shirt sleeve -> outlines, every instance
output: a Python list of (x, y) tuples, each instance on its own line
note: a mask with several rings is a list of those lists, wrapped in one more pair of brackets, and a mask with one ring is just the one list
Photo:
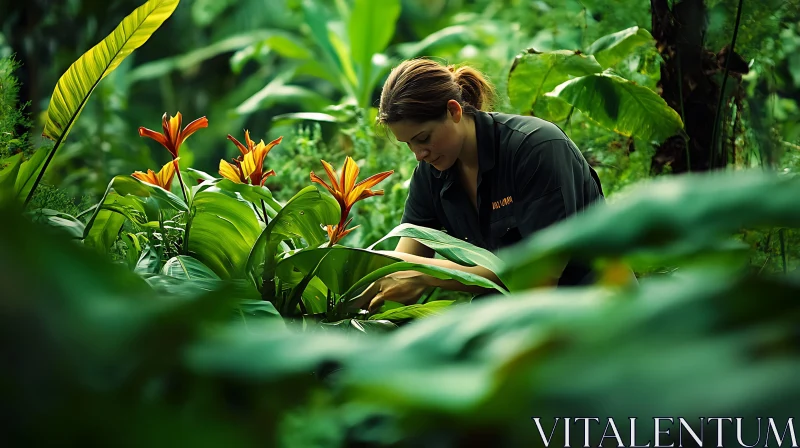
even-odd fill
[(436, 215), (435, 208), (433, 201), (433, 193), (430, 187), (430, 181), (425, 176), (425, 174), (419, 165), (414, 169), (410, 182), (408, 196), (405, 205), (401, 223), (407, 223), (437, 229), (441, 227)]
[(516, 203), (515, 211), (519, 232), (525, 237), (564, 219), (582, 209), (586, 205), (600, 196), (599, 187), (591, 174), (589, 166), (575, 145), (569, 139), (556, 139), (538, 143), (533, 146), (523, 143), (515, 156), (515, 185)]

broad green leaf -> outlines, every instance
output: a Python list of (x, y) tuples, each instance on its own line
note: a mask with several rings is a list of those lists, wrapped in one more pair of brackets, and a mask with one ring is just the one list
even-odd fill
[(291, 277), (291, 273), (296, 271), (306, 275), (318, 266), (316, 274), (329, 289), (337, 294), (342, 294), (364, 277), (377, 270), (393, 264), (400, 261), (396, 258), (387, 256), (377, 252), (339, 246), (303, 250), (285, 258), (278, 263), (275, 275), (287, 282)]
[(356, 282), (346, 291), (341, 296), (340, 300), (349, 300), (354, 297), (355, 293), (368, 286), (373, 282), (389, 274), (405, 270), (412, 270), (420, 272), (442, 280), (455, 280), (464, 285), (475, 286), (497, 291), (502, 294), (508, 294), (504, 288), (489, 280), (481, 276), (463, 271), (435, 266), (405, 262), (398, 262), (373, 271), (366, 275)]
[(294, 75), (294, 71), (282, 73), (280, 77), (274, 79), (268, 83), (261, 89), (243, 102), (235, 109), (235, 113), (239, 115), (248, 115), (260, 110), (267, 109), (280, 104), (287, 104), (306, 109), (322, 109), (331, 104), (331, 101), (323, 95), (311, 89), (297, 85), (289, 84), (290, 80)]
[(504, 276), (511, 291), (525, 289), (536, 284), (561, 260), (574, 257), (590, 260), (601, 258), (617, 259), (647, 253), (652, 257), (668, 255), (676, 258), (680, 254), (694, 255), (720, 250), (720, 242), (740, 229), (762, 226), (800, 227), (800, 208), (793, 205), (800, 196), (800, 178), (777, 175), (756, 170), (693, 174), (659, 179), (620, 194), (620, 198), (611, 203), (596, 205), (569, 219), (542, 230), (512, 247), (502, 250), (498, 255), (508, 267)]
[(633, 136), (647, 142), (658, 144), (670, 137), (683, 132), (683, 123), (678, 113), (673, 109), (657, 94), (651, 90), (626, 79), (608, 72), (604, 72), (570, 80), (560, 85), (552, 92), (546, 95), (559, 98), (572, 105), (586, 116), (599, 124), (624, 136)]
[(401, 0), (389, 0), (378, 2), (371, 0), (356, 0), (347, 24), (351, 56), (358, 74), (359, 98), (359, 104), (368, 108), (373, 86), (371, 83), (373, 67), (373, 56), (384, 51), (394, 35), (396, 24), (400, 15), (401, 7)]
[(167, 260), (161, 270), (161, 274), (188, 280), (203, 279), (214, 279), (219, 280), (219, 277), (213, 271), (196, 259), (192, 257), (183, 255), (178, 255)]
[(302, 0), (303, 16), (306, 24), (309, 28), (312, 38), (322, 51), (322, 56), (336, 74), (342, 88), (346, 88), (348, 84), (345, 79), (343, 66), (335, 49), (330, 40), (330, 34), (328, 25), (332, 19), (325, 10), (325, 6), (320, 4), (314, 0)]
[(185, 172), (182, 172), (183, 177), (185, 182), (189, 186), (194, 190), (201, 182), (208, 181), (214, 181), (219, 179), (203, 171), (192, 168), (188, 168)]
[(130, 72), (127, 78), (130, 83), (149, 79), (160, 78), (176, 70), (187, 70), (198, 66), (203, 62), (214, 57), (240, 49), (257, 42), (263, 41), (272, 36), (273, 32), (269, 30), (255, 30), (227, 37), (212, 44), (201, 48), (195, 49), (185, 54), (152, 61), (138, 66)]
[(340, 62), (344, 79), (348, 82), (344, 85), (350, 90), (361, 86), (359, 77), (356, 73), (356, 68), (354, 65), (353, 59), (350, 53), (350, 49), (345, 41), (332, 30), (329, 33), (329, 39), (335, 51)]
[(28, 213), (34, 221), (42, 222), (66, 232), (72, 239), (82, 239), (84, 234), (85, 226), (83, 222), (68, 214), (50, 209), (37, 209)]
[(189, 229), (187, 233), (189, 254), (210, 268), (222, 279), (243, 278), (248, 255), (261, 232), (261, 224), (249, 203), (235, 198), (221, 192), (208, 189), (196, 194), (193, 200), (193, 211)]
[(151, 246), (142, 252), (138, 261), (134, 269), (134, 272), (140, 275), (153, 274), (158, 272), (161, 259), (160, 251), (156, 248)]
[(383, 319), (391, 321), (414, 319), (422, 318), (441, 314), (441, 312), (455, 302), (451, 300), (440, 300), (422, 304), (416, 304), (398, 307), (379, 314), (376, 314), (369, 317), (370, 321), (374, 319), (379, 320)]
[(456, 263), (466, 266), (482, 266), (496, 274), (503, 271), (503, 262), (491, 252), (454, 237), (438, 230), (405, 223), (396, 227), (385, 236), (367, 248), (372, 249), (386, 239), (398, 237), (408, 237), (432, 249), (445, 258)]
[(337, 118), (329, 114), (310, 112), (300, 112), (298, 113), (291, 113), (275, 115), (272, 119), (275, 122), (285, 122), (312, 121), (334, 123), (340, 122)]
[(656, 43), (651, 35), (646, 29), (636, 26), (611, 34), (601, 37), (589, 46), (587, 53), (592, 54), (600, 65), (606, 68), (612, 67), (632, 54), (635, 49), (641, 46)]
[(284, 57), (305, 60), (313, 57), (313, 53), (309, 48), (302, 44), (302, 39), (296, 36), (286, 33), (279, 34), (275, 34), (267, 39), (264, 43), (276, 52)]
[[(98, 207), (90, 220), (85, 226), (84, 244), (89, 247), (93, 248), (100, 253), (107, 253), (111, 246), (116, 240), (123, 225), (126, 219), (125, 215), (100, 207)], [(102, 205), (130, 205), (131, 199), (123, 197), (113, 192), (105, 194)]]
[[(121, 214), (122, 218), (114, 218), (111, 222), (121, 224), (126, 216), (139, 225), (144, 225), (149, 221), (160, 221), (159, 215), (161, 210), (187, 211), (188, 208), (183, 200), (170, 192), (158, 187), (143, 182), (130, 176), (119, 175), (113, 178), (110, 182), (100, 202), (100, 206), (95, 208), (92, 216), (86, 224), (87, 235), (92, 233), (97, 218), (102, 214), (104, 215), (103, 226), (107, 226), (109, 213)], [(99, 241), (97, 237), (105, 232), (111, 232), (110, 227), (98, 233), (94, 233), (92, 245), (96, 246)], [(109, 200), (110, 196), (114, 196), (113, 200)]]
[(128, 267), (132, 270), (134, 269), (142, 251), (142, 246), (137, 235), (132, 233), (125, 233), (122, 238), (125, 243), (127, 247), (125, 255)]
[(387, 320), (371, 320), (345, 319), (334, 322), (323, 322), (319, 328), (326, 331), (338, 331), (347, 334), (351, 333), (376, 334), (387, 333), (397, 328), (397, 325)]
[(36, 176), (40, 170), (50, 149), (43, 147), (37, 150), (29, 159), (24, 161), (20, 167), (15, 184), (16, 193), (18, 198), (23, 199), (27, 197), (33, 186)]
[(236, 183), (228, 179), (214, 179), (213, 181), (204, 183), (195, 188), (194, 195), (202, 191), (222, 192), (224, 194), (234, 193), (243, 199), (252, 203), (261, 211), (261, 202), (264, 201), (268, 216), (272, 219), (282, 207), (274, 198), (271, 192), (267, 187), (254, 185)]
[(417, 42), (399, 44), (396, 48), (406, 59), (431, 54), (436, 54), (443, 47), (451, 47), (462, 48), (471, 44), (480, 44), (481, 42), (477, 33), (472, 25), (454, 25), (439, 30), (426, 36), (425, 38)]
[(0, 197), (8, 195), (9, 197), (13, 196), (15, 182), (17, 181), (23, 154), (19, 153), (12, 156), (0, 160)]
[[(58, 81), (47, 111), (47, 118), (43, 135), (59, 142), (66, 137), (97, 84), (117, 67), (132, 52), (146, 42), (149, 38), (173, 12), (180, 0), (149, 0), (124, 19), (110, 35), (75, 61)], [(58, 148), (54, 147), (51, 153)]]
[(557, 86), (570, 79), (600, 72), (602, 68), (591, 55), (585, 55), (578, 52), (563, 50), (542, 53), (530, 49), (516, 57), (509, 74), (508, 87), (508, 93), (512, 106), (520, 114), (531, 114), (553, 121), (559, 121), (566, 117), (569, 108), (563, 104), (558, 104), (559, 100), (541, 100), (545, 95)]
[(307, 272), (296, 286), (294, 286), (287, 296), (285, 302), (281, 304), (282, 315), (287, 316), (294, 314), (297, 307), (300, 303), (304, 294), (306, 288), (315, 277), (320, 266), (326, 257), (330, 252), (326, 253), (313, 269)]
[[(270, 281), (274, 278), (275, 262), (276, 253), (280, 242), (289, 239), (303, 239), (309, 247), (315, 247), (327, 241), (327, 232), (323, 229), (323, 225), (332, 225), (338, 223), (340, 211), (338, 203), (329, 195), (320, 193), (314, 186), (308, 186), (291, 198), (261, 233), (247, 260), (247, 272), (250, 279), (255, 285), (260, 286), (262, 279)], [(269, 297), (275, 292), (271, 290), (266, 292)]]

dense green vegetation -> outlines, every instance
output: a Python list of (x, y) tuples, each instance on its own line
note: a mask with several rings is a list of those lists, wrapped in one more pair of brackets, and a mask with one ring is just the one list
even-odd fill
[[(7, 364), (0, 381), (8, 437), (20, 444), (327, 446), (537, 446), (542, 442), (532, 418), (616, 417), (683, 417), (699, 428), (698, 417), (788, 418), (796, 411), (798, 354), (800, 227), (800, 1), (753, 3), (715, 0), (651, 1), (384, 0), (206, 1), (155, 0), (94, 2), (77, 0), (51, 5), (22, 1), (0, 12), (0, 333)], [(540, 116), (561, 125), (600, 174), (608, 201), (495, 254), (433, 230), (399, 224), (415, 158), (374, 122), (381, 83), (398, 60), (419, 56), (474, 66), (487, 74), (500, 93), (495, 110)], [(352, 298), (379, 277), (406, 269), (497, 291), (482, 297), (433, 289), (414, 306), (387, 305), (373, 316), (350, 307)], [(413, 237), (458, 264), (487, 266), (503, 284), (453, 270), (407, 263), (374, 250), (391, 247), (399, 236)], [(571, 256), (594, 262), (603, 275), (590, 287), (555, 289), (543, 286), (547, 273)], [(335, 183), (331, 172), (356, 179), (364, 184)], [(625, 276), (628, 265), (638, 274), (638, 285)], [(756, 427), (746, 427), (745, 440), (755, 440)], [(602, 427), (592, 433), (592, 443), (601, 443)]]

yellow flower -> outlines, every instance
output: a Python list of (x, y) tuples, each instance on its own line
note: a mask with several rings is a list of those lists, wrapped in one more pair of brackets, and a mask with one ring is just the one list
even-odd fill
[(148, 137), (156, 141), (166, 148), (171, 154), (174, 159), (178, 158), (180, 147), (184, 140), (198, 130), (208, 126), (208, 121), (206, 117), (199, 118), (193, 121), (181, 130), (182, 116), (180, 112), (177, 112), (176, 116), (167, 118), (167, 113), (163, 113), (162, 122), (163, 134), (143, 127), (139, 127), (139, 134), (143, 137)]
[(228, 135), (228, 139), (234, 143), (240, 151), (242, 155), (233, 160), (233, 164), (221, 159), (219, 166), (219, 173), (224, 177), (237, 183), (257, 185), (263, 186), (267, 178), (276, 174), (273, 169), (265, 172), (263, 166), (265, 158), (272, 148), (281, 142), (282, 136), (276, 139), (267, 144), (262, 140), (257, 144), (249, 137), (249, 131), (245, 130), (245, 138), (246, 146), (241, 143), (231, 135)]
[(337, 242), (355, 228), (346, 229), (352, 220), (347, 219), (352, 206), (358, 201), (372, 196), (384, 194), (383, 190), (369, 190), (392, 174), (393, 170), (376, 174), (357, 183), (356, 182), (360, 169), (350, 156), (347, 156), (338, 180), (334, 168), (324, 160), (321, 161), (331, 184), (329, 185), (312, 171), (310, 175), (311, 181), (322, 185), (330, 192), (340, 205), (341, 213), (340, 222), (334, 226), (328, 225), (327, 229), (331, 245)]
[(142, 181), (162, 188), (169, 191), (176, 171), (175, 165), (179, 159), (176, 159), (165, 164), (157, 174), (148, 168), (147, 173), (139, 171), (134, 172), (132, 176)]

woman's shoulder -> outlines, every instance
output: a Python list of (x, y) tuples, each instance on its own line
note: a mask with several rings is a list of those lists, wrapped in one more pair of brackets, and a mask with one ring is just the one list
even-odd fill
[(537, 117), (496, 112), (487, 113), (497, 125), (499, 131), (508, 133), (520, 138), (529, 144), (535, 144), (553, 140), (568, 140), (568, 138), (561, 128), (555, 124), (546, 120)]

